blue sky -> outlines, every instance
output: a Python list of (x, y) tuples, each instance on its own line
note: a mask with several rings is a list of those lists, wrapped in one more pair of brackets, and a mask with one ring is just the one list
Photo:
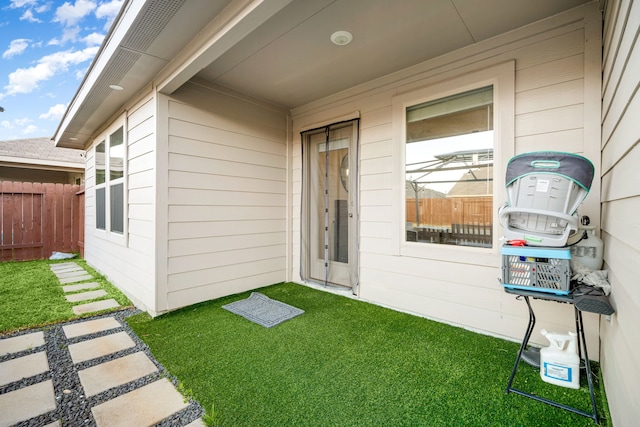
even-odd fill
[(115, 17), (121, 8), (123, 0), (77, 0), (71, 1), (49, 0), (0, 0), (0, 107), (4, 108), (4, 112), (0, 112), (0, 140), (6, 140), (39, 137), (52, 137), (67, 106), (71, 100)]

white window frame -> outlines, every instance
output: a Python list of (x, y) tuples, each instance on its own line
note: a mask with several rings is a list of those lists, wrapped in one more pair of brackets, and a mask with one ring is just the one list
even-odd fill
[[(127, 168), (128, 150), (126, 121), (124, 115), (111, 125), (96, 138), (95, 137), (93, 146), (94, 162), (94, 207), (96, 215), (93, 227), (97, 236), (121, 245), (126, 246), (127, 242), (128, 226), (128, 177)], [(123, 138), (123, 177), (112, 180), (110, 176), (110, 136), (120, 128), (122, 128)], [(111, 186), (119, 184), (123, 184), (123, 232), (111, 231)], [(97, 185), (97, 176), (96, 147), (104, 141), (105, 149), (105, 182)], [(97, 190), (101, 188), (105, 188), (105, 230), (97, 228)]]
[[(396, 196), (393, 201), (394, 206), (393, 231), (392, 240), (396, 255), (454, 262), (476, 263), (483, 265), (492, 265), (496, 263), (495, 255), (499, 250), (501, 231), (496, 210), (506, 199), (504, 180), (505, 168), (508, 161), (514, 154), (515, 146), (514, 130), (515, 116), (515, 61), (504, 63), (468, 73), (462, 76), (453, 77), (444, 81), (394, 96), (392, 102), (394, 148), (393, 153), (393, 180)], [(428, 244), (406, 241), (406, 217), (405, 184), (406, 111), (408, 107), (491, 85), (493, 86), (494, 96), (494, 142), (493, 193), (494, 206), (493, 213), (493, 241), (492, 248), (483, 248), (437, 244)]]

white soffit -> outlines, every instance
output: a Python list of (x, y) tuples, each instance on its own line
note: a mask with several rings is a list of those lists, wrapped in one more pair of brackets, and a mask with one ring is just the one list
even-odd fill
[[(193, 77), (291, 109), (534, 22), (588, 2), (584, 0), (307, 0), (127, 0), (121, 15), (73, 101), (55, 136), (58, 145), (73, 148), (86, 148), (89, 138), (141, 90), (152, 82), (164, 93), (171, 93)], [(344, 46), (336, 46), (329, 40), (332, 33), (345, 29), (353, 34), (353, 42)], [(122, 85), (123, 91), (107, 89), (110, 84)]]
[[(88, 139), (114, 114), (128, 101), (151, 81), (188, 42), (228, 4), (231, 0), (130, 0), (123, 5), (123, 9), (75, 96), (54, 137), (58, 146), (73, 148), (85, 148), (89, 143)], [(125, 90), (115, 91), (108, 87), (114, 84), (121, 86)]]

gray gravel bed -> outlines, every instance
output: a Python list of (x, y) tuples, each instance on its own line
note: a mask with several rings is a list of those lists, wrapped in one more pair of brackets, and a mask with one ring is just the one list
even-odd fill
[[(35, 426), (43, 426), (59, 420), (63, 426), (96, 426), (91, 411), (92, 407), (156, 381), (161, 378), (166, 378), (177, 387), (178, 381), (154, 358), (146, 344), (133, 332), (124, 319), (141, 311), (134, 309), (125, 310), (72, 321), (38, 329), (32, 329), (1, 337), (6, 338), (39, 331), (44, 331), (45, 345), (10, 355), (0, 357), (1, 362), (45, 350), (47, 355), (50, 371), (0, 387), (0, 394), (2, 394), (47, 380), (52, 378), (57, 406), (56, 410), (17, 424), (16, 427)], [(144, 352), (159, 370), (155, 373), (87, 398), (79, 380), (78, 371), (102, 363), (140, 351)], [(126, 332), (135, 343), (134, 347), (95, 359), (74, 365), (67, 348), (71, 344), (123, 331)], [(114, 317), (121, 323), (122, 327), (76, 338), (67, 339), (61, 327), (72, 324), (105, 317)], [(186, 408), (161, 421), (155, 427), (178, 427), (186, 425), (202, 416), (204, 411), (200, 404), (191, 398)]]

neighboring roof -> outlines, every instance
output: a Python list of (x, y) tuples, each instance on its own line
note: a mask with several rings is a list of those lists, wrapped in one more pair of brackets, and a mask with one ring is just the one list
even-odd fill
[(85, 163), (84, 151), (73, 149), (56, 147), (53, 141), (47, 137), (35, 138), (0, 141), (0, 166), (5, 166), (70, 171), (83, 171)]
[(470, 167), (469, 172), (466, 172), (447, 194), (447, 197), (472, 197), (493, 195), (493, 166), (489, 166), (481, 169)]

